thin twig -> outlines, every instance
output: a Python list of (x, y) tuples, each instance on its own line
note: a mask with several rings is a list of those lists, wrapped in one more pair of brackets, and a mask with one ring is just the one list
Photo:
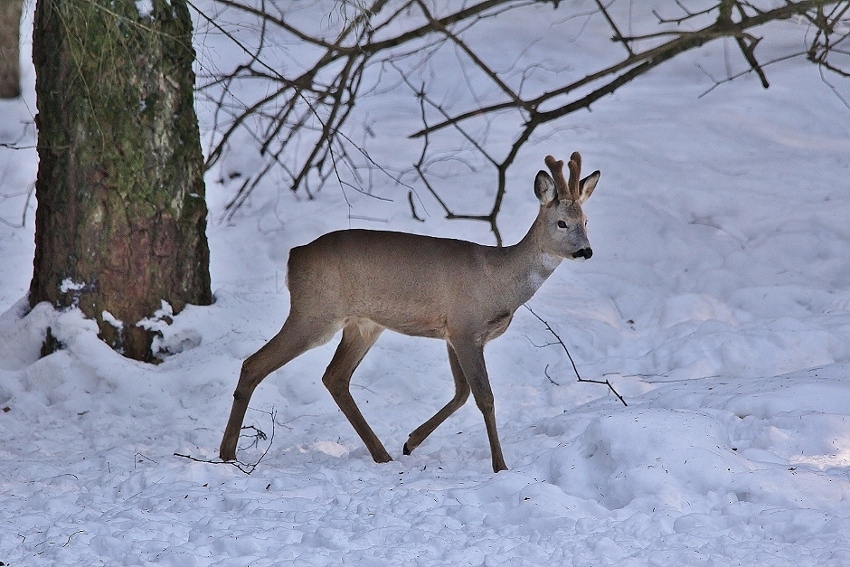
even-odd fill
[(82, 534), (87, 533), (83, 530), (77, 530), (69, 535), (67, 540), (62, 546), (63, 548), (69, 546), (73, 537), (79, 534)]
[(408, 193), (408, 202), (411, 210), (411, 214), (413, 219), (421, 222), (425, 222), (425, 219), (420, 217), (417, 213), (414, 201), (414, 193), (411, 189)]
[(257, 446), (260, 440), (264, 440), (268, 439), (268, 445), (255, 463), (244, 463), (238, 460), (232, 461), (226, 461), (206, 459), (199, 458), (188, 455), (174, 452), (174, 456), (190, 460), (196, 462), (219, 465), (221, 464), (233, 466), (242, 472), (247, 475), (251, 475), (256, 469), (268, 453), (272, 445), (275, 432), (275, 422), (277, 413), (273, 407), (270, 412), (264, 412), (269, 414), (271, 419), (271, 433), (267, 435), (261, 430), (254, 426), (244, 426), (241, 430), (254, 430), (254, 440), (251, 446)]
[(599, 10), (602, 14), (614, 32), (613, 41), (619, 41), (627, 51), (630, 56), (634, 56), (634, 52), (631, 47), (630, 43), (620, 31), (618, 27), (606, 8), (600, 0), (595, 0)]
[(23, 228), (26, 224), (27, 211), (31, 200), (34, 194), (35, 186), (33, 183), (27, 191), (9, 195), (0, 195), (0, 198), (5, 199), (17, 197), (25, 194), (26, 198), (22, 210), (20, 223), (14, 223), (6, 220), (0, 217), (0, 223), (1, 223), (11, 228)]
[[(569, 360), (575, 373), (578, 382), (591, 383), (595, 384), (606, 385), (609, 389), (618, 399), (624, 406), (628, 406), (624, 398), (616, 390), (609, 380), (602, 380), (586, 379), (581, 376), (573, 359), (566, 345), (558, 334), (554, 330), (548, 322), (538, 315), (525, 303), (524, 307), (545, 326), (549, 333), (553, 336), (563, 349)], [(559, 385), (548, 375), (548, 366), (544, 369), (544, 373), (551, 383)]]

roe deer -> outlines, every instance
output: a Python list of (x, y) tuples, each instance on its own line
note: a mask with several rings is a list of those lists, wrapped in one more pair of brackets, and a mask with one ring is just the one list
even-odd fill
[(553, 176), (539, 170), (533, 189), (540, 202), (540, 212), (525, 237), (515, 245), (503, 248), (480, 245), (472, 242), (394, 232), (362, 230), (345, 230), (326, 234), (306, 245), (292, 248), (288, 263), (288, 283), (291, 305), (289, 315), (278, 334), (243, 362), (231, 412), (219, 450), (222, 461), (234, 460), (244, 416), (254, 389), (266, 376), (299, 355), (330, 340), (342, 328), (342, 340), (321, 380), (378, 463), (392, 459), (359, 410), (348, 388), (354, 370), (385, 328), (409, 335), (445, 339), (455, 387), (454, 397), (442, 409), (411, 433), (402, 450), (407, 456), (468, 399), (470, 390), (483, 416), (490, 445), (493, 471), (507, 470), (497, 434), (493, 397), (483, 357), (484, 344), (505, 332), (517, 308), (529, 300), (564, 258), (589, 259), (592, 254), (581, 204), (592, 194), (600, 175), (599, 170), (580, 180), (581, 156), (575, 151), (568, 164), (569, 182), (564, 179), (563, 162), (546, 155), (545, 162)]

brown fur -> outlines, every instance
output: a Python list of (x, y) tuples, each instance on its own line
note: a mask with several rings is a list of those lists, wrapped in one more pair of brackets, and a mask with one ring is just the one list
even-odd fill
[(444, 339), (447, 343), (450, 366), (455, 383), (455, 395), (449, 403), (414, 431), (403, 447), (408, 455), (441, 423), (466, 401), (471, 392), (485, 419), (494, 471), (507, 469), (496, 430), (493, 398), (483, 356), (483, 345), (505, 332), (517, 308), (530, 299), (563, 258), (591, 257), (581, 205), (596, 185), (599, 171), (578, 183), (580, 157), (573, 153), (570, 182), (576, 184), (576, 190), (567, 196), (568, 184), (563, 177), (563, 162), (547, 156), (546, 161), (555, 179), (540, 170), (535, 180), (535, 191), (541, 206), (537, 217), (523, 240), (507, 248), (485, 246), (466, 241), (384, 231), (348, 230), (329, 233), (304, 246), (291, 249), (287, 275), (291, 299), (290, 313), (280, 332), (244, 362), (220, 450), (222, 460), (233, 460), (243, 419), (254, 389), (266, 376), (305, 351), (329, 340), (341, 328), (342, 340), (322, 380), (377, 462), (386, 462), (392, 459), (364, 419), (348, 390), (352, 373), (385, 328), (409, 335)]

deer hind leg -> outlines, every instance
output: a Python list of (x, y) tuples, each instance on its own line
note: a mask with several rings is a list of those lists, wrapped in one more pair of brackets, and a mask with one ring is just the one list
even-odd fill
[(458, 340), (452, 344), (457, 355), (457, 359), (466, 378), (476, 403), (483, 415), (491, 451), (492, 466), (495, 473), (507, 469), (498, 437), (495, 418), (494, 397), (490, 386), (485, 364), (482, 345), (473, 340)]
[(403, 454), (408, 455), (417, 447), (441, 424), (467, 401), (471, 390), (452, 346), (447, 344), (449, 361), (455, 385), (455, 393), (453, 398), (433, 416), (411, 433), (403, 448)]
[(329, 321), (310, 319), (291, 312), (288, 318), (279, 332), (261, 348), (243, 362), (238, 383), (233, 395), (234, 399), (229, 419), (220, 446), (220, 458), (225, 461), (235, 460), (237, 445), (245, 414), (254, 390), (264, 378), (304, 352), (327, 342), (339, 328), (340, 324)]
[(359, 410), (350, 392), (350, 380), (356, 368), (385, 327), (364, 319), (347, 322), (343, 330), (342, 339), (323, 377), (322, 381), (343, 413), (361, 438), (375, 461), (379, 463), (392, 461), (390, 456)]

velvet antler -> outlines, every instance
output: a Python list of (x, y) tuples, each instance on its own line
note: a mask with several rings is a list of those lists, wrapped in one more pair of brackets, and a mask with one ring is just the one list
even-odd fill
[(565, 163), (561, 160), (556, 160), (552, 155), (547, 155), (544, 159), (544, 161), (551, 173), (556, 187), (558, 197), (560, 200), (571, 199), (570, 188), (564, 176), (563, 168)]
[(570, 157), (570, 160), (568, 166), (570, 173), (568, 185), (569, 195), (572, 200), (578, 200), (580, 196), (580, 185), (581, 157), (579, 152), (573, 152)]
[(579, 152), (573, 152), (568, 163), (568, 168), (570, 173), (568, 182), (565, 178), (563, 170), (564, 164), (563, 160), (556, 160), (552, 155), (547, 155), (544, 160), (552, 175), (557, 191), (559, 199), (578, 200), (580, 196), (580, 185), (581, 157)]

